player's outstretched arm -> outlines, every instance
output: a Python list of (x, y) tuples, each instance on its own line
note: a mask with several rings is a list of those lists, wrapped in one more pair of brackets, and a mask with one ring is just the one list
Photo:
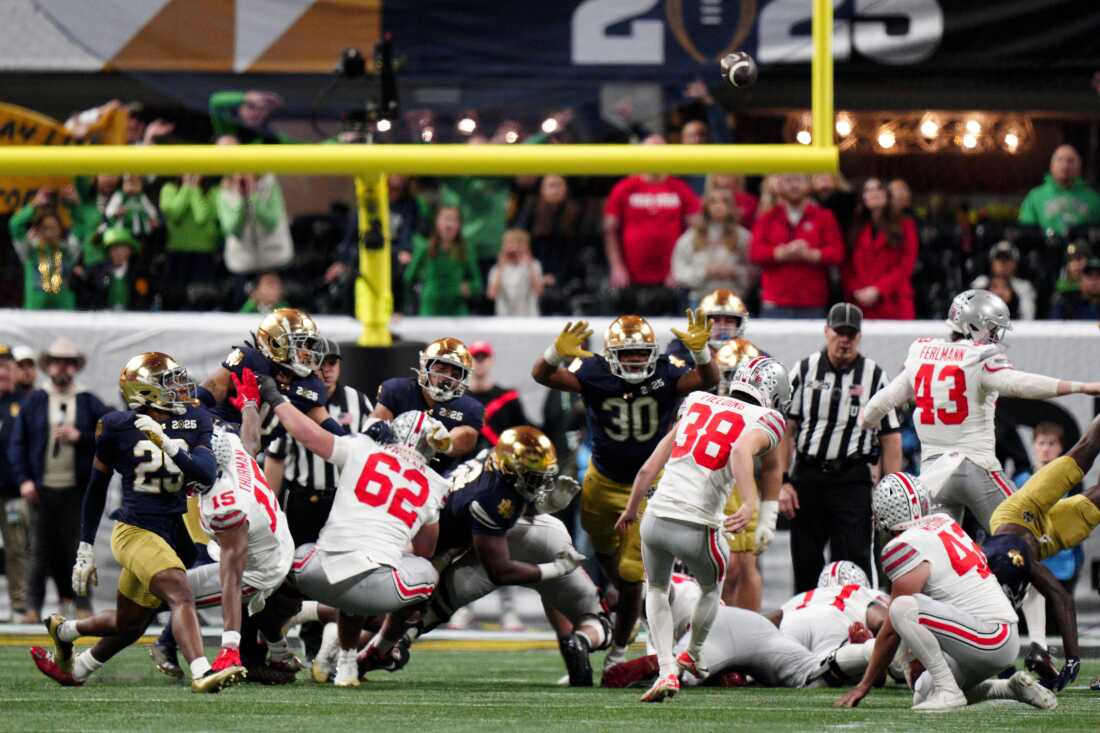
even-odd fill
[(200, 400), (208, 407), (213, 407), (226, 399), (232, 373), (224, 367), (220, 366), (217, 370), (201, 384), (197, 392)]
[(592, 353), (584, 348), (585, 343), (592, 333), (586, 321), (579, 321), (575, 323), (567, 323), (564, 329), (536, 362), (532, 370), (532, 378), (538, 383), (551, 388), (577, 393), (581, 392), (581, 385), (576, 376), (563, 366), (576, 358), (591, 358)]
[(682, 396), (696, 390), (709, 390), (718, 384), (720, 377), (716, 363), (711, 358), (709, 343), (713, 323), (705, 317), (701, 309), (686, 309), (688, 321), (687, 329), (682, 331), (673, 327), (672, 332), (691, 353), (696, 368), (677, 379), (677, 393)]
[(615, 524), (615, 529), (623, 533), (637, 520), (639, 508), (642, 500), (655, 481), (662, 468), (668, 461), (671, 455), (673, 445), (678, 428), (678, 421), (660, 442), (646, 461), (636, 475), (627, 504)]
[(1077, 618), (1074, 601), (1072, 597), (1044, 564), (1034, 558), (1030, 564), (1030, 577), (1032, 584), (1051, 605), (1058, 622), (1063, 641), (1064, 656), (1067, 660), (1081, 657), (1078, 639)]
[(913, 399), (914, 394), (904, 370), (885, 387), (874, 394), (863, 409), (860, 419), (860, 426), (866, 429), (877, 429), (883, 419), (889, 411), (904, 404)]
[(1100, 395), (1100, 382), (1082, 382), (1070, 381), (1033, 373), (1020, 371), (1010, 367), (993, 370), (982, 369), (982, 386), (988, 390), (997, 391), (1000, 395), (1028, 399), (1046, 399), (1073, 394)]
[(297, 409), (279, 389), (274, 379), (265, 375), (258, 376), (262, 399), (271, 406), (287, 433), (307, 449), (326, 460), (332, 460), (335, 446), (335, 436), (321, 427), (314, 421)]
[(479, 560), (485, 568), (492, 583), (497, 586), (530, 584), (563, 576), (573, 572), (586, 557), (570, 546), (552, 562), (535, 564), (518, 561), (511, 558), (505, 535), (493, 535), (474, 533), (471, 543)]

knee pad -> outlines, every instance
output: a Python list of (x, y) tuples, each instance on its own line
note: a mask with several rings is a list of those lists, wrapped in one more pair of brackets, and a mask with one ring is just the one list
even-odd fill
[(592, 651), (599, 651), (609, 648), (611, 644), (612, 634), (612, 625), (609, 616), (604, 613), (585, 615), (576, 620), (575, 625), (579, 628), (587, 626), (597, 626), (601, 629), (603, 642), (592, 647)]
[(911, 596), (900, 596), (892, 599), (888, 611), (891, 620), (895, 627), (899, 624), (918, 624), (919, 606), (916, 599)]

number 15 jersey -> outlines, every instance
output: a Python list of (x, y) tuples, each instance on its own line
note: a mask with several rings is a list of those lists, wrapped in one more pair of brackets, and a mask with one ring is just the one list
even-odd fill
[(322, 565), (329, 580), (334, 583), (381, 565), (398, 566), (406, 547), (422, 526), (436, 522), (450, 484), (416, 456), (408, 455), (402, 450), (380, 444), (363, 434), (336, 437), (331, 461), (340, 469), (340, 479), (330, 515), (319, 535), (317, 547), (324, 552)]
[(689, 395), (682, 406), (670, 459), (666, 464), (655, 493), (649, 500), (646, 511), (663, 518), (686, 521), (711, 527), (720, 527), (724, 518), (723, 510), (731, 492), (735, 487), (730, 456), (734, 444), (749, 430), (761, 430), (768, 437), (769, 451), (778, 445), (783, 434), (785, 421), (779, 412), (749, 404), (733, 398), (697, 391)]

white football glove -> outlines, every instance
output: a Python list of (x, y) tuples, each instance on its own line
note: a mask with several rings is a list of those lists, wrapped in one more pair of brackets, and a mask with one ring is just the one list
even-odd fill
[(581, 488), (580, 484), (572, 477), (559, 475), (554, 480), (553, 488), (539, 495), (534, 504), (535, 512), (539, 514), (554, 514), (568, 507)]
[(98, 579), (94, 556), (94, 548), (90, 543), (80, 542), (78, 548), (75, 563), (72, 570), (72, 585), (77, 595), (82, 596), (87, 596), (89, 591), (89, 583), (93, 586), (98, 585)]
[(166, 454), (170, 457), (174, 457), (179, 452), (179, 446), (165, 434), (162, 424), (151, 417), (146, 415), (140, 415), (135, 418), (134, 424), (137, 429), (142, 431), (155, 444)]
[(574, 571), (586, 558), (586, 557), (571, 546), (557, 554), (557, 559), (550, 563), (542, 563), (537, 566), (540, 572), (541, 580), (548, 580), (564, 576)]
[(452, 439), (449, 431), (442, 423), (437, 420), (432, 419), (425, 429), (424, 432), (427, 443), (432, 449), (438, 453), (446, 454), (452, 448)]
[(774, 539), (778, 513), (778, 501), (762, 501), (760, 505), (757, 526), (754, 534), (755, 548), (755, 554), (762, 554)]

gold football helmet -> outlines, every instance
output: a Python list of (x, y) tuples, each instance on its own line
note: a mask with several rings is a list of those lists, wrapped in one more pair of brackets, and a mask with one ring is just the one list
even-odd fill
[(170, 356), (160, 352), (148, 352), (132, 357), (123, 368), (119, 380), (119, 385), (125, 404), (132, 409), (147, 407), (179, 415), (185, 413), (188, 407), (195, 404), (196, 386), (185, 369)]
[(529, 426), (520, 426), (503, 431), (489, 458), (490, 467), (506, 475), (516, 477), (515, 485), (518, 493), (529, 501), (534, 501), (543, 493), (549, 489), (558, 472), (558, 466), (555, 448), (547, 436), (539, 429)]
[(761, 355), (760, 351), (751, 341), (741, 338), (736, 338), (726, 342), (719, 350), (715, 358), (720, 375), (718, 394), (723, 395), (728, 395), (729, 386), (738, 368), (755, 357)]
[[(604, 337), (604, 354), (613, 375), (632, 383), (637, 383), (645, 380), (654, 374), (658, 358), (658, 347), (654, 331), (645, 318), (635, 315), (625, 315), (617, 318), (606, 329)], [(629, 361), (624, 361), (623, 357), (628, 357)]]
[(719, 349), (729, 340), (742, 337), (745, 331), (749, 317), (748, 311), (742, 300), (732, 291), (725, 289), (717, 289), (700, 300), (699, 306), (707, 318), (713, 322), (710, 344), (714, 349)]
[(314, 320), (306, 312), (293, 308), (279, 308), (264, 317), (256, 333), (256, 341), (258, 349), (268, 358), (291, 371), (299, 377), (307, 377), (320, 367), (323, 362), (325, 354), (325, 343)]
[[(473, 360), (464, 342), (456, 338), (446, 337), (431, 342), (419, 355), (418, 383), (435, 402), (448, 402), (464, 394), (468, 386), (468, 379), (473, 366)], [(444, 365), (448, 365), (453, 368), (447, 369)]]

